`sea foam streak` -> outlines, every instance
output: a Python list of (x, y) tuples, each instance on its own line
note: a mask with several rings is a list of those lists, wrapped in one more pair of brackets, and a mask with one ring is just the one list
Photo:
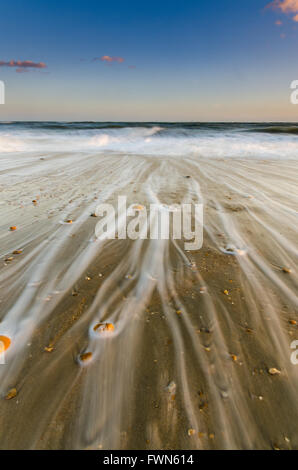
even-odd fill
[[(297, 229), (298, 137), (293, 133), (268, 132), (269, 125), (188, 124), (38, 123), (16, 124), (0, 125), (1, 242), (3, 264), (0, 274), (1, 323), (0, 334), (11, 338), (11, 346), (6, 352), (6, 365), (0, 365), (0, 390), (2, 397), (13, 385), (19, 391), (19, 404), (12, 400), (11, 407), (2, 407), (0, 439), (2, 448), (202, 448), (267, 448), (285, 437), (298, 447), (296, 424), (298, 416), (297, 394), (298, 368), (290, 364), (291, 341), (298, 338), (297, 329), (287, 330), (288, 322), (297, 319)], [(125, 195), (130, 203), (166, 205), (189, 203), (204, 204), (204, 247), (198, 252), (188, 254), (178, 240), (97, 241), (94, 235), (96, 220), (90, 216), (101, 202), (117, 203), (118, 195)], [(111, 334), (97, 335), (94, 326), (99, 322), (109, 322), (116, 327)], [(82, 363), (77, 359), (83, 351), (93, 353), (90, 362)], [(267, 370), (271, 366), (281, 371), (281, 377), (272, 379)], [(21, 248), (22, 253), (7, 261), (12, 252)], [(9, 232), (9, 226), (18, 226), (14, 233)], [(53, 352), (43, 352), (52, 343)]]

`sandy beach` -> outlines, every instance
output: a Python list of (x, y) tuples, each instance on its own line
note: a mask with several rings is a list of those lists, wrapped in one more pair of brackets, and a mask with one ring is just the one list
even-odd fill
[[(298, 449), (297, 418), (298, 366), (291, 361), (291, 344), (298, 339), (297, 290), (297, 138), (295, 134), (239, 129), (210, 130), (216, 134), (182, 137), (170, 141), (172, 129), (165, 128), (170, 137), (164, 138), (162, 125), (126, 127), (118, 129), (101, 129), (94, 135), (75, 133), (71, 136), (57, 130), (57, 138), (48, 130), (6, 129), (0, 140), (2, 146), (0, 176), (0, 256), (0, 335), (10, 338), (11, 343), (5, 354), (5, 364), (0, 365), (0, 447), (6, 449)], [(125, 195), (129, 202), (147, 208), (153, 202), (168, 206), (182, 203), (204, 204), (204, 237), (202, 249), (186, 251), (182, 240), (98, 240), (94, 234), (98, 218), (92, 216), (101, 202), (115, 205), (120, 195)], [(195, 137), (200, 139), (200, 153), (194, 151)]]

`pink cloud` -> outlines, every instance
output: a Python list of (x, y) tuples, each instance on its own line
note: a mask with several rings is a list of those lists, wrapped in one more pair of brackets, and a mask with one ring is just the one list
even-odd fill
[(123, 63), (124, 61), (125, 60), (121, 57), (114, 57), (106, 56), (102, 56), (101, 59), (103, 61), (105, 61), (109, 63), (114, 62)]
[(47, 67), (46, 63), (41, 62), (37, 63), (34, 62), (29, 60), (23, 61), (18, 60), (18, 61), (11, 60), (9, 61), (0, 61), (0, 67), (8, 67), (15, 68), (17, 73), (21, 73), (29, 71), (29, 69), (43, 69)]
[(275, 3), (277, 7), (281, 9), (284, 13), (291, 12), (298, 12), (298, 0), (277, 0), (273, 3)]
[(124, 62), (124, 58), (120, 57), (113, 57), (106, 55), (99, 58), (99, 57), (94, 58), (93, 61), (95, 61), (100, 60), (109, 64), (113, 63), (114, 62), (122, 63)]
[(298, 0), (275, 0), (269, 4), (268, 7), (280, 9), (283, 13), (296, 13), (296, 14), (293, 18), (294, 21), (298, 21)]
[(278, 26), (281, 26), (282, 25), (282, 21), (278, 20), (274, 23)]

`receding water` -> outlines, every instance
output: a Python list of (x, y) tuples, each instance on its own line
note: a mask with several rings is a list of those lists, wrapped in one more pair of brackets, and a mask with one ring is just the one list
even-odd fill
[[(12, 343), (5, 353), (5, 365), (0, 365), (1, 422), (0, 448), (220, 448), (298, 448), (297, 417), (298, 366), (291, 363), (291, 343), (298, 339), (297, 280), (298, 124), (94, 123), (51, 123), (0, 123), (0, 242), (1, 258), (0, 283), (1, 335), (9, 337)], [(102, 202), (116, 205), (120, 195), (126, 196), (128, 201), (148, 208), (150, 204), (167, 205), (189, 203), (204, 205), (204, 243), (201, 251), (187, 252), (180, 240), (128, 240), (98, 241), (95, 236), (96, 218), (90, 216)], [(95, 327), (101, 322), (113, 324), (114, 330), (103, 332)], [(4, 399), (11, 388), (17, 388), (17, 395), (11, 400)], [(85, 353), (91, 353), (87, 362), (79, 358)], [(280, 372), (273, 375), (268, 372), (273, 367)]]

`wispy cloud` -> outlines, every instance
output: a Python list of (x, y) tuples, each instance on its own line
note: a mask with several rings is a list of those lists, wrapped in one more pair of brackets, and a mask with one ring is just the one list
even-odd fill
[(92, 60), (94, 61), (98, 61), (99, 60), (107, 63), (110, 64), (114, 62), (122, 63), (124, 62), (124, 58), (120, 57), (113, 57), (106, 55), (101, 57), (96, 57)]
[[(122, 57), (118, 56), (114, 56), (104, 55), (104, 56), (92, 58), (92, 62), (100, 61), (103, 62), (107, 65), (111, 65), (114, 63), (121, 63), (125, 62), (125, 59)], [(136, 66), (134, 65), (128, 65), (126, 66), (130, 69), (136, 69)]]
[(42, 69), (47, 68), (46, 64), (42, 62), (37, 63), (29, 60), (23, 61), (17, 60), (19, 61), (12, 60), (10, 61), (0, 61), (0, 67), (8, 67), (15, 68), (16, 72), (18, 73), (22, 73), (27, 72), (31, 69)]
[(268, 7), (279, 9), (282, 12), (286, 14), (289, 13), (296, 13), (296, 14), (293, 18), (294, 21), (298, 22), (298, 0), (274, 0), (273, 2), (269, 3)]

